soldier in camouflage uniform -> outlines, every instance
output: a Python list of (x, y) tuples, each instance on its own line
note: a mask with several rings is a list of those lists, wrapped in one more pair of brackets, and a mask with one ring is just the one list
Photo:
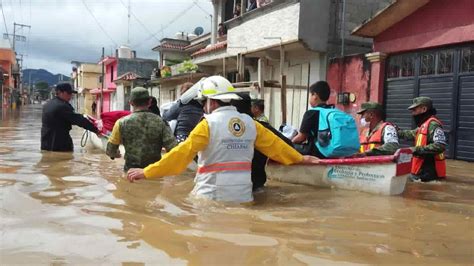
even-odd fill
[(418, 129), (410, 130), (399, 130), (398, 132), (400, 139), (415, 140), (415, 146), (411, 148), (413, 152), (412, 169), (412, 174), (411, 178), (415, 180), (420, 180), (424, 182), (446, 178), (446, 163), (444, 153), (447, 144), (445, 135), (442, 126), (442, 124), (436, 116), (436, 110), (433, 106), (431, 98), (427, 97), (418, 97), (413, 100), (413, 104), (408, 108), (411, 112)]
[(125, 148), (125, 163), (124, 170), (126, 171), (131, 168), (143, 168), (161, 159), (161, 151), (164, 146), (168, 152), (176, 145), (176, 141), (170, 129), (160, 116), (152, 113), (148, 110), (151, 103), (151, 99), (147, 90), (141, 87), (136, 87), (131, 92), (130, 103), (134, 108), (133, 113), (118, 120), (115, 124), (107, 144), (106, 154), (112, 158), (118, 157), (118, 149), (120, 144), (123, 144)]
[(392, 123), (383, 121), (385, 116), (383, 108), (381, 104), (374, 102), (366, 102), (361, 105), (361, 109), (357, 113), (361, 115), (361, 125), (363, 129), (360, 134), (360, 142), (361, 144), (359, 156), (366, 156), (389, 155), (394, 154), (399, 147), (399, 141), (396, 128)]

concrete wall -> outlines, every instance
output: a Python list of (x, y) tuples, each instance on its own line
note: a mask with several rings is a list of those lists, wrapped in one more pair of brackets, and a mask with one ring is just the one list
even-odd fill
[(333, 104), (337, 103), (337, 92), (347, 92), (355, 94), (356, 98), (355, 102), (351, 103), (348, 105), (342, 105), (338, 104), (336, 106), (340, 109), (357, 117), (356, 113), (362, 103), (369, 101), (370, 97), (370, 62), (366, 59), (364, 55), (357, 55), (351, 56), (342, 59), (338, 58), (331, 61), (328, 67), (327, 80), (331, 88), (331, 95), (329, 103)]
[(374, 50), (386, 53), (391, 53), (432, 47), (474, 41), (474, 1), (470, 0), (459, 0), (454, 2), (449, 0), (433, 0), (381, 34), (374, 39)]
[(132, 59), (119, 58), (118, 61), (118, 71), (117, 75), (120, 76), (128, 72), (133, 72), (144, 78), (150, 78), (153, 70), (154, 68), (158, 68), (158, 61), (154, 60), (146, 59), (142, 59), (138, 58)]
[(370, 39), (351, 35), (351, 32), (358, 26), (394, 1), (395, 0), (331, 0), (331, 6), (329, 10), (330, 15), (329, 26), (329, 36), (328, 57), (331, 58), (337, 57), (341, 55), (341, 38), (343, 1), (345, 1), (345, 12), (344, 16), (345, 20), (344, 32), (345, 42), (344, 54), (347, 55), (361, 53), (365, 53), (371, 51), (372, 45), (372, 40)]
[[(280, 44), (280, 39), (265, 39), (265, 37), (273, 37), (271, 38), (281, 37), (282, 43), (297, 41), (299, 37), (299, 27), (300, 3), (292, 1), (292, 4), (286, 5), (271, 12), (259, 14), (255, 17), (247, 18), (244, 16), (236, 19), (235, 24), (239, 24), (229, 28), (227, 38), (228, 46), (227, 50), (229, 54), (234, 55), (250, 51), (257, 50)], [(259, 12), (259, 10), (255, 10), (255, 12)]]
[(77, 112), (83, 114), (94, 116), (93, 112), (92, 111), (92, 105), (94, 97), (90, 92), (89, 94), (89, 90), (84, 90), (83, 93), (79, 94), (77, 97)]
[[(300, 127), (301, 121), (304, 113), (307, 109), (308, 105), (308, 100), (307, 87), (313, 83), (320, 80), (325, 80), (325, 68), (326, 63), (324, 54), (321, 54), (304, 50), (297, 50), (299, 51), (287, 52), (283, 72), (287, 77), (287, 83), (290, 88), (287, 88), (287, 123), (296, 128)], [(264, 88), (265, 114), (270, 119), (270, 123), (275, 127), (279, 127), (282, 123), (281, 108), (281, 88)], [(280, 65), (278, 61), (267, 61), (265, 68), (266, 73), (265, 80), (280, 80)], [(291, 85), (302, 86), (305, 88), (291, 88)]]
[(327, 49), (328, 41), (329, 23), (330, 19), (328, 10), (330, 9), (331, 1), (329, 0), (320, 0), (316, 1), (312, 0), (301, 0), (300, 9), (299, 32), (299, 37), (308, 47), (310, 49), (314, 51), (321, 51), (325, 52)]
[(116, 90), (114, 94), (113, 92), (113, 101), (112, 99), (113, 105), (112, 110), (124, 110), (125, 99), (124, 98), (124, 84), (122, 83), (120, 84), (118, 84)]
[(179, 91), (179, 85), (175, 85), (177, 86), (170, 86), (168, 87), (164, 86), (160, 86), (159, 99), (159, 105), (161, 106), (164, 104), (175, 101), (177, 99)]
[(77, 87), (89, 89), (99, 88), (101, 86), (99, 80), (100, 75), (101, 77), (101, 65), (95, 64), (81, 64), (78, 70), (77, 79)]

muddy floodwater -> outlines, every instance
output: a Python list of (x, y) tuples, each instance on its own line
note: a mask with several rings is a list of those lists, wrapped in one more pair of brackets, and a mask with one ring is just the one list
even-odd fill
[(123, 160), (111, 161), (103, 153), (80, 147), (80, 141), (83, 130), (76, 127), (71, 131), (75, 145), (75, 153), (40, 152), (41, 105), (33, 105), (22, 109), (3, 114), (0, 126), (0, 264), (55, 264), (142, 263), (166, 265), (317, 265), (384, 264), (474, 264), (474, 163), (449, 161), (448, 181), (434, 184), (409, 183), (401, 196), (379, 196), (366, 193), (269, 182), (264, 192), (257, 194), (255, 204), (248, 206), (235, 206), (196, 201), (188, 196), (193, 186), (193, 174), (189, 172), (182, 175), (153, 181), (142, 181), (131, 184), (123, 178)]

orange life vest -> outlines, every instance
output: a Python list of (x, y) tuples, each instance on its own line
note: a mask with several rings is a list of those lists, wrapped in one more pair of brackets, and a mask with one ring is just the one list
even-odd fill
[(387, 122), (383, 122), (378, 128), (377, 130), (373, 132), (369, 135), (370, 128), (365, 128), (362, 132), (359, 137), (361, 146), (360, 147), (360, 153), (363, 153), (383, 145), (383, 135), (382, 137), (383, 130), (387, 125), (391, 125), (391, 123)]
[[(428, 145), (428, 138), (429, 126), (431, 122), (435, 122), (442, 126), (442, 124), (436, 117), (432, 116), (419, 127), (416, 134), (415, 142), (415, 146), (419, 147)], [(440, 153), (435, 155), (435, 167), (438, 178), (446, 178), (446, 163), (444, 153)], [(415, 175), (419, 174), (423, 165), (425, 158), (421, 156), (416, 156), (414, 155), (412, 159), (412, 166), (411, 173)]]

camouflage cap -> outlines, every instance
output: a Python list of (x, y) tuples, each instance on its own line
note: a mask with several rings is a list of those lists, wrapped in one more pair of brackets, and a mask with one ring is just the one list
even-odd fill
[(132, 89), (130, 97), (130, 101), (133, 101), (143, 99), (149, 99), (150, 97), (148, 90), (142, 87), (134, 87), (136, 88)]
[(432, 99), (429, 97), (418, 97), (413, 99), (413, 104), (406, 109), (411, 110), (421, 105), (426, 106), (430, 109), (431, 109), (433, 105), (432, 103)]
[(357, 114), (361, 114), (368, 110), (376, 110), (383, 111), (383, 106), (381, 104), (374, 102), (366, 102), (361, 105), (361, 109), (357, 112)]

